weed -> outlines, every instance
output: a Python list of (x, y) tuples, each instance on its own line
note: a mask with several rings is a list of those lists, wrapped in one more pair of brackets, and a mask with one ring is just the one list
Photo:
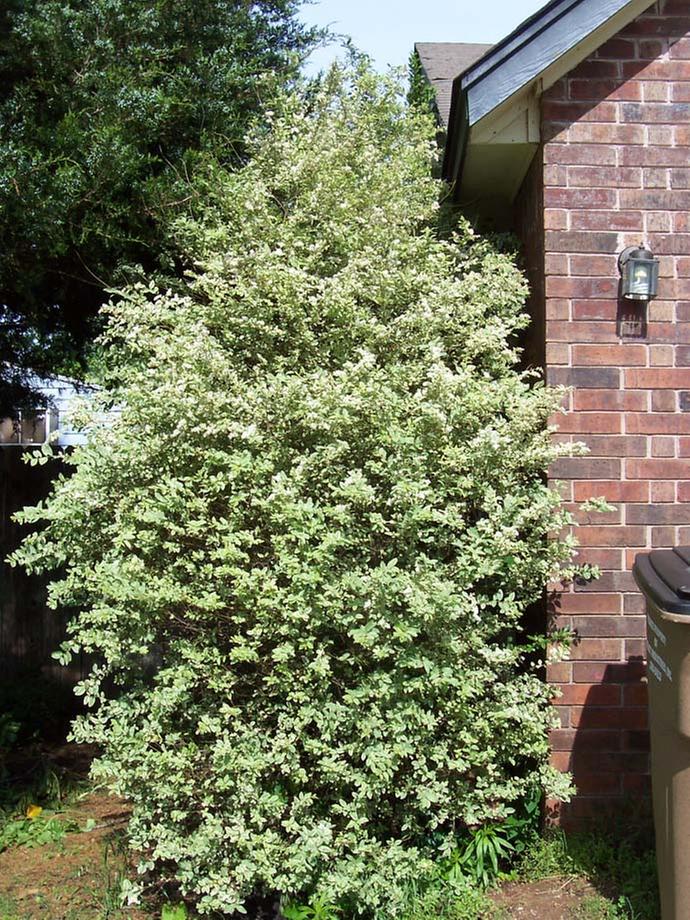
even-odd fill
[(164, 905), (161, 912), (161, 920), (187, 920), (188, 915), (187, 910), (184, 904), (179, 904), (175, 905)]
[(561, 831), (555, 831), (536, 841), (525, 854), (519, 869), (519, 877), (525, 880), (533, 880), (558, 875), (583, 875), (606, 895), (612, 895), (617, 900), (603, 899), (617, 913), (601, 914), (591, 914), (595, 917), (631, 920), (657, 920), (659, 913), (655, 856), (646, 839), (642, 837), (637, 840), (618, 839), (599, 833), (593, 833), (567, 836)]
[(78, 824), (74, 821), (55, 816), (46, 816), (42, 815), (35, 817), (16, 818), (5, 822), (0, 831), (0, 852), (11, 847), (25, 847), (32, 848), (49, 844), (60, 844), (67, 833), (79, 830)]
[(629, 900), (624, 897), (620, 897), (614, 902), (602, 896), (595, 895), (585, 898), (572, 915), (573, 920), (638, 920), (638, 915), (634, 912)]
[(457, 878), (458, 873), (463, 871), (470, 876), (473, 881), (482, 888), (486, 888), (500, 875), (499, 863), (505, 862), (515, 851), (513, 844), (507, 839), (503, 826), (498, 825), (488, 825), (473, 832), (463, 852), (455, 850), (449, 860), (451, 864), (448, 870), (449, 878)]
[(537, 838), (525, 853), (518, 869), (517, 876), (520, 880), (530, 881), (548, 878), (554, 876), (565, 876), (577, 874), (578, 868), (568, 846), (568, 840), (562, 830), (558, 829), (549, 832), (546, 836)]
[(444, 882), (438, 880), (424, 889), (410, 888), (406, 904), (399, 916), (400, 920), (475, 920), (497, 916), (486, 894), (466, 879), (454, 883)]
[(126, 843), (123, 834), (109, 836), (104, 842), (100, 875), (98, 886), (94, 892), (94, 898), (99, 907), (99, 920), (110, 920), (119, 916), (122, 904), (122, 893), (123, 883), (127, 876), (128, 854)]
[(542, 790), (538, 787), (534, 787), (530, 793), (518, 804), (513, 813), (506, 818), (502, 825), (504, 837), (512, 847), (512, 851), (516, 857), (521, 856), (533, 843), (538, 837), (541, 813)]
[(0, 893), (0, 920), (20, 920), (20, 915), (17, 907), (14, 901), (7, 896)]
[(458, 845), (439, 864), (439, 875), (447, 881), (456, 882), (462, 877), (468, 877), (478, 886), (486, 888), (496, 879), (506, 877), (505, 871), (511, 863), (524, 854), (537, 838), (540, 812), (541, 791), (535, 788), (502, 822), (483, 826), (469, 830), (458, 839)]
[(313, 900), (306, 904), (301, 904), (289, 902), (282, 907), (282, 914), (285, 920), (337, 920), (338, 916), (341, 912), (339, 907), (326, 899), (317, 895)]

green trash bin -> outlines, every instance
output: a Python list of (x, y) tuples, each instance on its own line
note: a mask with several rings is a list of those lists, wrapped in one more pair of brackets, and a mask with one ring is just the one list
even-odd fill
[(651, 774), (657, 861), (662, 920), (690, 920), (690, 546), (669, 550), (659, 550), (637, 556), (633, 569), (635, 580), (646, 598), (647, 620), (647, 664), (651, 753)]

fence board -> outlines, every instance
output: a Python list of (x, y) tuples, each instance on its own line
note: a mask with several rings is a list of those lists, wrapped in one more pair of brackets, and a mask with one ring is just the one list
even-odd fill
[(0, 681), (11, 681), (21, 672), (40, 671), (42, 675), (63, 684), (74, 684), (82, 675), (84, 667), (81, 661), (64, 668), (52, 659), (52, 654), (59, 646), (65, 634), (66, 614), (50, 610), (46, 605), (46, 577), (31, 576), (21, 569), (10, 567), (5, 561), (9, 553), (18, 547), (25, 529), (11, 519), (14, 512), (47, 496), (52, 479), (61, 471), (61, 461), (54, 461), (42, 466), (29, 466), (23, 459), (26, 448), (4, 445), (0, 451), (0, 578)]

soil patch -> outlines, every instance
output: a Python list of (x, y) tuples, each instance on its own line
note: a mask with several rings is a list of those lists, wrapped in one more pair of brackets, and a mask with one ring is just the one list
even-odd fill
[[(134, 875), (122, 836), (131, 812), (127, 801), (97, 790), (78, 795), (60, 815), (80, 825), (81, 831), (67, 834), (59, 842), (33, 848), (17, 846), (0, 853), (0, 920), (150, 920), (160, 914), (119, 908), (119, 883), (125, 875)], [(510, 882), (491, 894), (496, 920), (583, 920), (603, 915), (589, 909), (601, 900), (601, 891), (583, 877), (549, 877), (533, 882)], [(63, 782), (85, 780), (95, 749), (88, 746), (68, 744), (41, 752)], [(30, 753), (19, 751), (12, 765), (19, 776), (29, 774), (33, 768)], [(263, 916), (262, 912), (249, 909), (249, 917)]]
[(499, 917), (542, 920), (572, 920), (577, 917), (584, 901), (591, 898), (597, 898), (599, 894), (592, 884), (583, 878), (572, 878), (553, 877), (537, 881), (524, 883), (507, 883), (490, 897), (498, 911)]
[[(145, 913), (119, 910), (119, 882), (130, 867), (121, 838), (131, 810), (125, 801), (99, 791), (78, 796), (75, 802), (55, 816), (77, 822), (82, 831), (67, 834), (57, 842), (35, 847), (13, 847), (0, 853), (0, 920), (91, 920), (128, 918), (132, 920), (145, 920)], [(83, 746), (65, 745), (49, 752), (51, 764), (63, 774), (84, 778), (94, 752)]]

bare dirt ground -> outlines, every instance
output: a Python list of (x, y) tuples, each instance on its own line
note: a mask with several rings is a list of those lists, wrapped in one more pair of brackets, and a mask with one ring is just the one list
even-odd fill
[[(33, 848), (13, 847), (0, 853), (0, 920), (154, 920), (160, 913), (120, 909), (118, 898), (119, 883), (124, 874), (132, 872), (121, 837), (129, 817), (129, 808), (124, 800), (96, 791), (79, 796), (59, 815), (77, 822), (82, 831), (67, 834), (59, 842)], [(597, 896), (595, 888), (584, 879), (555, 877), (535, 882), (504, 884), (491, 898), (499, 920), (570, 920), (591, 915), (582, 911), (583, 904)], [(51, 760), (60, 768), (75, 776), (86, 777), (93, 751), (74, 745), (65, 745), (51, 751)]]
[(556, 877), (534, 882), (506, 884), (491, 898), (499, 912), (499, 916), (519, 920), (571, 920), (579, 915), (582, 907), (588, 900), (598, 897), (596, 889), (586, 880), (579, 878), (565, 878)]
[[(60, 847), (49, 846), (33, 849), (13, 849), (0, 854), (0, 897), (4, 895), (16, 909), (16, 915), (3, 913), (0, 900), (0, 920), (85, 920), (118, 919), (151, 920), (151, 914), (133, 910), (119, 910), (116, 901), (116, 886), (124, 867), (123, 858), (113, 838), (126, 820), (127, 810), (119, 800), (104, 796), (92, 796), (71, 812), (81, 820), (91, 817), (100, 823), (92, 832), (68, 834)], [(584, 901), (597, 895), (595, 889), (583, 879), (554, 878), (531, 883), (509, 883), (491, 897), (500, 918), (522, 920), (571, 920), (578, 915)]]
[(118, 920), (127, 916), (131, 920), (142, 920), (146, 915), (134, 911), (120, 912), (118, 901), (119, 882), (129, 867), (121, 837), (129, 816), (129, 808), (124, 800), (96, 791), (79, 792), (79, 783), (84, 790), (89, 767), (95, 751), (87, 746), (66, 744), (46, 749), (27, 748), (16, 752), (10, 765), (13, 776), (17, 777), (19, 786), (30, 779), (38, 761), (47, 763), (61, 783), (76, 789), (62, 808), (53, 806), (55, 820), (76, 823), (81, 830), (67, 833), (60, 840), (40, 846), (11, 847), (0, 853), (0, 920)]
[(96, 825), (92, 830), (70, 833), (58, 842), (34, 848), (21, 847), (9, 849), (0, 854), (0, 920), (27, 920), (35, 918), (46, 920), (91, 920), (124, 916), (138, 920), (146, 915), (134, 911), (120, 912), (118, 908), (118, 882), (127, 868), (118, 834), (126, 824), (128, 813), (125, 803), (111, 796), (92, 794), (64, 812), (64, 817), (76, 820), (82, 828), (89, 820)]

